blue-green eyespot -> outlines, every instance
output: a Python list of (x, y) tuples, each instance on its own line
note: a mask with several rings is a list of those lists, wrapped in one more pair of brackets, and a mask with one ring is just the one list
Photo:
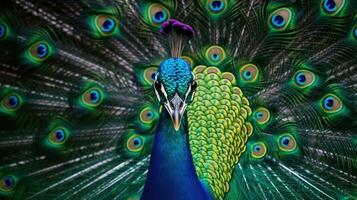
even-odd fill
[(48, 140), (53, 144), (57, 145), (61, 145), (65, 143), (68, 138), (68, 130), (66, 128), (62, 127), (56, 127), (50, 132), (48, 136)]
[(262, 142), (258, 142), (252, 145), (252, 153), (251, 155), (255, 158), (260, 159), (258, 158), (263, 158), (266, 154), (267, 152), (266, 145)]
[(147, 9), (147, 15), (150, 23), (155, 26), (160, 26), (161, 24), (169, 19), (170, 19), (170, 14), (167, 8), (162, 5), (163, 4), (158, 3), (154, 3), (150, 5), (149, 5)]
[(6, 176), (2, 176), (0, 180), (0, 191), (3, 192), (10, 192), (14, 190), (16, 186), (16, 182), (17, 182), (15, 177), (11, 175), (4, 175)]
[(143, 149), (144, 143), (144, 138), (142, 136), (135, 134), (132, 135), (132, 136), (128, 138), (126, 145), (128, 150), (132, 152), (139, 152)]
[(16, 112), (19, 108), (20, 109), (23, 103), (23, 101), (22, 97), (18, 94), (14, 92), (10, 92), (1, 99), (1, 105), (0, 107), (2, 111), (9, 114), (12, 113)]
[(284, 134), (286, 135), (282, 135), (279, 139), (279, 149), (283, 150), (284, 151), (293, 151), (295, 150), (297, 146), (295, 138), (292, 135), (288, 134)]
[(301, 88), (305, 88), (313, 84), (316, 80), (315, 74), (313, 72), (306, 70), (299, 70), (295, 73), (294, 77), (294, 81), (297, 86)]
[(259, 70), (256, 65), (252, 64), (247, 64), (242, 67), (241, 68), (239, 71), (241, 79), (245, 82), (253, 82), (257, 80), (259, 74)]
[(104, 96), (103, 91), (98, 87), (94, 86), (86, 90), (81, 96), (81, 102), (86, 106), (90, 108), (94, 108), (99, 106), (103, 100)]
[(270, 17), (270, 23), (273, 29), (276, 30), (280, 31), (285, 30), (290, 23), (291, 21), (292, 15), (292, 11), (288, 8), (280, 8), (272, 13)]
[(208, 0), (208, 4), (209, 10), (213, 12), (213, 13), (217, 13), (222, 12), (225, 8), (227, 4), (228, 3), (224, 0)]
[(322, 8), (325, 13), (329, 15), (334, 15), (338, 13), (344, 6), (345, 4), (345, 0), (322, 0), (321, 3)]
[(214, 45), (214, 46), (209, 47), (206, 51), (205, 55), (207, 60), (213, 65), (217, 65), (221, 63), (226, 58), (226, 54), (223, 48), (219, 46)]
[(258, 124), (262, 125), (267, 123), (270, 119), (270, 113), (268, 109), (261, 107), (259, 108), (257, 108), (253, 113), (253, 117), (256, 121)]
[(343, 106), (343, 103), (339, 97), (333, 94), (327, 94), (322, 98), (321, 107), (322, 107), (324, 112), (329, 113), (335, 113), (341, 110)]

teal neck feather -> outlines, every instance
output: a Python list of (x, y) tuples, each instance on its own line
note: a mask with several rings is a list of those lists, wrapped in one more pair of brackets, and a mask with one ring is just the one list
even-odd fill
[(166, 111), (162, 111), (157, 129), (156, 128), (154, 145), (152, 150), (149, 169), (142, 197), (143, 200), (152, 199), (157, 199), (188, 200), (192, 199), (196, 200), (205, 199), (211, 199), (206, 189), (203, 187), (196, 174), (189, 145), (188, 136), (187, 118), (185, 113), (183, 117), (181, 125), (178, 131), (175, 130), (169, 116)]

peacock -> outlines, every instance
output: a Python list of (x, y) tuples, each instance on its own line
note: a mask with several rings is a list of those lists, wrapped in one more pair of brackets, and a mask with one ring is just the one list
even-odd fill
[(45, 0), (0, 0), (0, 199), (40, 199), (187, 200), (285, 199), (329, 199), (350, 200), (357, 199), (357, 4), (354, 0), (109, 0), (49, 1)]

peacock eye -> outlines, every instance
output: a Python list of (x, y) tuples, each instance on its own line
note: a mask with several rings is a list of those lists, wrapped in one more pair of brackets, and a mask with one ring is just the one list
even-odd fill
[(345, 0), (323, 0), (322, 3), (322, 7), (325, 13), (330, 15), (337, 14), (343, 7), (345, 3)]
[(17, 94), (16, 93), (12, 93), (7, 95), (1, 100), (1, 105), (4, 109), (8, 111), (13, 112), (17, 110), (21, 107), (22, 103), (21, 97)]
[(294, 151), (296, 148), (297, 147), (295, 138), (291, 135), (290, 134), (286, 134), (286, 135), (281, 136), (279, 140), (279, 148), (284, 151)]
[(277, 10), (272, 13), (270, 19), (272, 27), (277, 30), (284, 30), (289, 24), (291, 20), (292, 14), (291, 10), (287, 8), (282, 8)]
[(153, 122), (155, 118), (155, 114), (151, 107), (147, 107), (143, 109), (140, 113), (140, 118), (141, 122), (145, 123), (149, 123)]
[(315, 75), (314, 73), (307, 70), (300, 70), (296, 72), (294, 76), (295, 78), (295, 84), (300, 87), (303, 88), (307, 87), (314, 83), (315, 81)]
[(337, 10), (336, 3), (334, 0), (325, 0), (323, 4), (324, 9), (329, 12), (333, 12)]
[(99, 91), (94, 89), (95, 90), (90, 91), (89, 96), (89, 100), (92, 101), (90, 102), (94, 104), (98, 102), (100, 99), (101, 98), (100, 95)]
[(50, 54), (50, 51), (48, 43), (44, 41), (38, 41), (40, 42), (36, 42), (30, 46), (28, 50), (29, 54), (33, 60), (38, 61), (38, 62), (46, 60)]
[(14, 189), (16, 185), (16, 181), (14, 177), (7, 175), (5, 176), (3, 176), (0, 181), (0, 191), (2, 191), (6, 192), (10, 191)]
[(253, 117), (257, 123), (262, 125), (267, 123), (269, 121), (270, 117), (270, 113), (268, 109), (264, 108), (260, 107), (262, 108), (255, 109), (257, 110), (253, 113)]
[(335, 113), (341, 110), (343, 105), (342, 100), (341, 102), (340, 98), (335, 95), (331, 94), (329, 94), (325, 96), (322, 101), (322, 107), (324, 111), (324, 112), (329, 113)]
[(206, 58), (210, 63), (214, 65), (218, 65), (220, 63), (226, 58), (226, 56), (225, 52), (223, 48), (219, 46), (210, 46), (206, 51)]
[(103, 35), (107, 35), (111, 33), (116, 29), (117, 25), (117, 21), (113, 16), (109, 15), (100, 14), (102, 15), (98, 15), (95, 19), (96, 23), (95, 24), (97, 28)]
[(93, 108), (99, 106), (103, 99), (103, 95), (101, 90), (98, 88), (96, 86), (85, 91), (82, 95), (82, 102), (86, 105)]
[(154, 83), (156, 75), (157, 69), (157, 67), (150, 67), (146, 69), (145, 68), (144, 73), (145, 81), (150, 84)]
[(6, 26), (2, 24), (0, 24), (0, 39), (3, 39), (6, 35)]
[(132, 136), (128, 138), (127, 143), (127, 149), (132, 152), (138, 152), (142, 150), (144, 145), (144, 141), (142, 137), (138, 135), (134, 134)]
[(65, 143), (68, 137), (67, 138), (68, 133), (66, 129), (62, 127), (59, 127), (54, 129), (50, 132), (49, 137), (49, 141), (54, 144), (59, 144), (57, 145), (63, 144)]
[(220, 55), (216, 53), (214, 53), (210, 55), (210, 59), (215, 62), (216, 62), (220, 60)]
[(169, 13), (167, 9), (162, 5), (158, 3), (153, 3), (153, 4), (149, 6), (148, 10), (149, 15), (149, 19), (152, 24), (157, 26), (161, 25), (161, 24), (169, 19)]
[(256, 68), (258, 67), (252, 64), (246, 64), (248, 65), (244, 65), (240, 70), (240, 76), (242, 79), (243, 80), (247, 82), (253, 82), (257, 79), (259, 72), (258, 68)]
[(273, 14), (272, 21), (273, 25), (279, 28), (283, 27), (284, 26), (286, 22), (285, 20), (281, 15), (275, 14), (274, 16)]
[[(90, 34), (94, 37), (97, 38), (102, 38), (111, 37), (119, 34), (119, 20), (118, 13), (114, 12), (112, 13), (98, 13), (94, 15), (89, 16), (88, 19), (88, 23), (89, 27), (91, 30)], [(110, 11), (112, 10), (108, 10), (108, 12)]]
[(264, 143), (260, 142), (256, 143), (252, 146), (252, 155), (253, 157), (258, 159), (263, 157), (265, 156), (267, 151), (266, 146)]
[(159, 23), (161, 23), (165, 21), (166, 17), (166, 12), (162, 11), (159, 11), (155, 13), (154, 16), (154, 22)]
[(215, 13), (222, 12), (220, 11), (224, 10), (226, 3), (225, 1), (221, 0), (213, 0), (209, 1), (209, 10)]

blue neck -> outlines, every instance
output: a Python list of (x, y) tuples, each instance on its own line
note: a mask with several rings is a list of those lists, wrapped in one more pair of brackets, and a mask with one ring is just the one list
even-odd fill
[(210, 199), (208, 194), (201, 184), (196, 174), (189, 146), (187, 121), (186, 116), (183, 117), (181, 125), (178, 131), (175, 130), (168, 114), (163, 109), (158, 126), (155, 132), (155, 138), (154, 145), (152, 150), (149, 169), (142, 197), (142, 200), (158, 200), (162, 199), (179, 200), (188, 200), (195, 199), (193, 200)]

